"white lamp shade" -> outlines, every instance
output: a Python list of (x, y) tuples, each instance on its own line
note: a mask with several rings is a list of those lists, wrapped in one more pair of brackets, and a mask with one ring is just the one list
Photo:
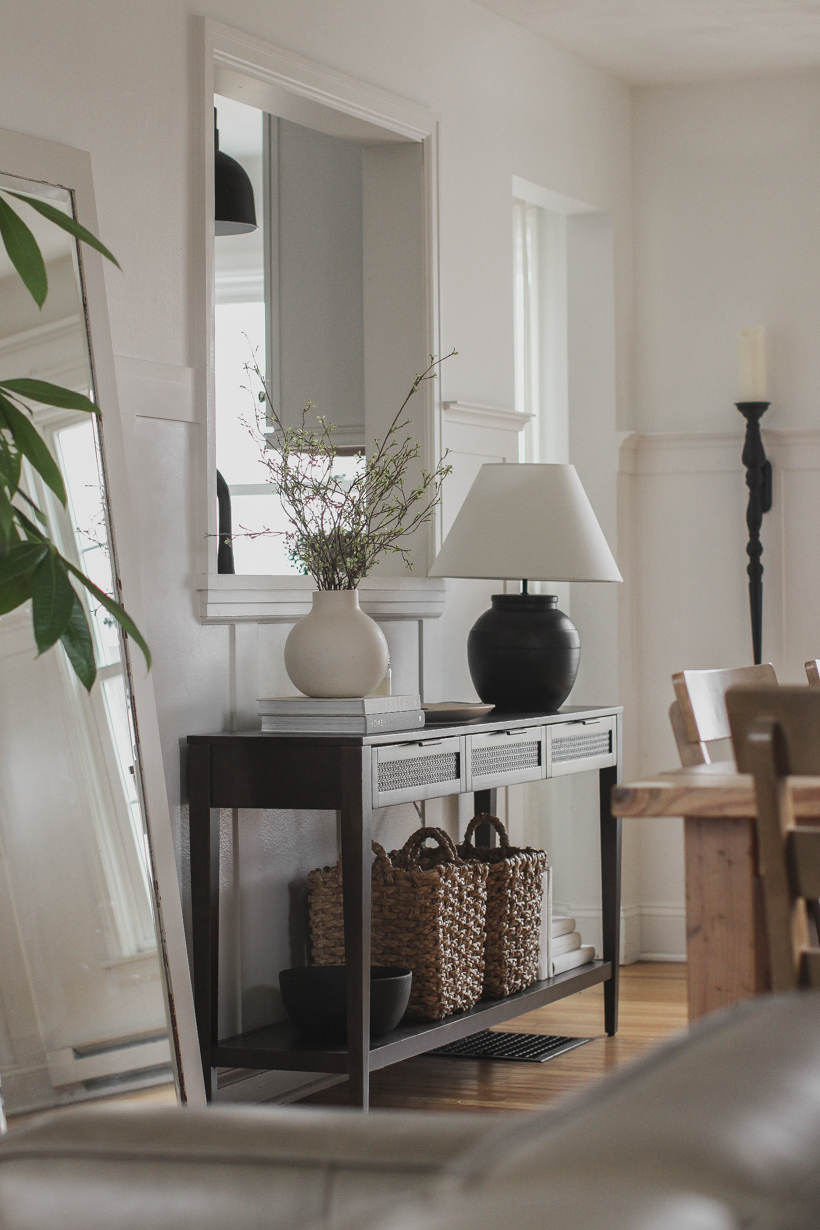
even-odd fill
[(574, 466), (559, 464), (484, 464), (480, 470), (431, 569), (430, 576), (559, 581), (595, 581), (620, 582), (622, 578)]

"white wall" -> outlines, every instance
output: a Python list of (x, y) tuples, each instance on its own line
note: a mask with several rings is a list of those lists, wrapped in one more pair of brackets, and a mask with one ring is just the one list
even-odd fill
[[(621, 534), (632, 555), (624, 607), (630, 631), (623, 653), (633, 663), (636, 759), (628, 771), (646, 773), (675, 763), (677, 754), (665, 714), (672, 697), (670, 674), (682, 668), (730, 666), (751, 662), (745, 554), (745, 483), (741, 463), (742, 421), (733, 403), (737, 395), (737, 331), (763, 324), (770, 339), (770, 409), (762, 423), (775, 470), (775, 504), (764, 523), (764, 660), (772, 660), (783, 681), (805, 682), (801, 664), (820, 646), (818, 522), (817, 393), (820, 375), (820, 75), (809, 75), (636, 90), (634, 95), (636, 336), (634, 419), (623, 424), (642, 433), (627, 440), (621, 460)], [(681, 822), (640, 821), (640, 892), (645, 952), (683, 950), (683, 882)]]
[[(272, 289), (278, 297), (279, 343), (279, 403), (277, 409), (286, 424), (299, 426), (303, 409), (309, 400), (335, 427), (352, 429), (350, 443), (364, 443), (364, 348), (362, 180), (362, 151), (358, 146), (280, 119), (275, 121), (277, 161), (271, 193), (278, 206), (278, 286)], [(276, 356), (271, 363), (271, 370), (276, 371)]]
[[(241, 695), (283, 687), (281, 657), (285, 625), (204, 626), (198, 621), (195, 514), (203, 481), (198, 469), (203, 407), (184, 404), (202, 316), (201, 275), (192, 262), (199, 196), (197, 133), (198, 26), (191, 8), (178, 0), (90, 0), (81, 6), (54, 0), (31, 0), (6, 11), (0, 53), (0, 125), (91, 151), (101, 232), (124, 271), (106, 269), (114, 349), (118, 355), (156, 365), (145, 371), (170, 391), (160, 412), (135, 398), (134, 363), (120, 366), (132, 382), (123, 388), (133, 501), (140, 518), (150, 641), (169, 794), (184, 878), (186, 818), (180, 782), (181, 740), (189, 734), (233, 725)], [(615, 79), (465, 0), (299, 0), (209, 0), (199, 11), (440, 112), (441, 348), (460, 352), (442, 371), (442, 398), (502, 407), (513, 406), (511, 198), (513, 174), (588, 203), (610, 216), (614, 247), (613, 286), (621, 411), (629, 405), (627, 353), (631, 288), (629, 94)], [(223, 873), (227, 956), (241, 959), (244, 973), (227, 960), (223, 980), (223, 1026), (250, 1021), (266, 1014), (277, 969), (289, 963), (299, 935), (288, 936), (291, 888), (313, 866), (336, 857), (333, 817), (247, 813), (224, 822), (245, 835), (243, 877), (252, 889), (240, 908), (229, 860)], [(599, 385), (579, 394), (579, 459), (602, 524), (615, 535), (614, 358), (608, 353), (610, 389), (599, 407)], [(614, 700), (617, 623), (612, 598), (601, 586), (576, 608), (589, 659), (603, 672), (599, 687), (586, 678), (584, 692)], [(448, 686), (454, 695), (471, 695), (465, 652), (466, 633), (493, 587), (479, 585), (468, 602), (455, 602), (436, 627), (438, 662), (448, 662)], [(384, 819), (396, 838), (407, 834), (411, 816)]]

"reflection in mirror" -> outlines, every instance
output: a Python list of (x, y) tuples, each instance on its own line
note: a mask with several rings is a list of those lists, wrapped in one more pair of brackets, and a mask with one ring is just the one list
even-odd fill
[[(121, 639), (117, 624), (84, 588), (80, 594), (93, 635), (98, 674), (89, 695), (78, 681), (60, 644), (36, 659), (28, 604), (0, 617), (0, 1075), (6, 1115), (77, 1101), (150, 1089), (174, 1101), (173, 1071), (151, 896), (151, 876)], [(94, 397), (78, 254), (75, 241), (24, 204), (18, 211), (37, 239), (46, 263), (50, 293), (39, 312), (4, 253), (0, 251), (0, 378), (38, 377)], [(60, 465), (68, 495), (65, 510), (30, 469), (25, 476), (27, 494), (45, 511), (56, 547), (109, 595), (116, 594), (101, 448), (96, 419), (83, 412), (33, 406), (34, 421)], [(71, 197), (64, 189), (0, 175), (0, 187), (43, 197), (70, 215)]]
[[(314, 428), (321, 413), (334, 425), (333, 441), (340, 454), (358, 454), (365, 448), (365, 410), (363, 287), (363, 149), (355, 142), (319, 132), (216, 94), (215, 99), (220, 149), (242, 165), (253, 185), (258, 228), (250, 233), (215, 236), (215, 352), (216, 466), (230, 488), (235, 535), (233, 545), (236, 573), (291, 574), (302, 570), (288, 558), (283, 534), (291, 528), (260, 454), (264, 446), (261, 434), (250, 432), (259, 385), (244, 369), (254, 355), (282, 422), (294, 428), (300, 424), (303, 406), (313, 404), (306, 423)], [(356, 471), (357, 456), (338, 456), (335, 472), (343, 479)], [(265, 527), (269, 535), (248, 535)]]

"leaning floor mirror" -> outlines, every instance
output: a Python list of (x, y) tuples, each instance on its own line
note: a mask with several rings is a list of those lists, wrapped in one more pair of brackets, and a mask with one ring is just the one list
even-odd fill
[[(90, 1099), (130, 1096), (204, 1103), (180, 899), (151, 679), (142, 655), (94, 593), (76, 583), (93, 643), (97, 679), (87, 691), (61, 641), (37, 657), (30, 601), (0, 615), (0, 1078), (6, 1117)], [(49, 286), (41, 308), (32, 300), (4, 246), (0, 246), (0, 381), (41, 379), (88, 396), (100, 409), (100, 417), (75, 409), (23, 401), (59, 467), (67, 495), (64, 506), (29, 463), (23, 462), (20, 499), (38, 504), (48, 535), (62, 555), (140, 623), (139, 568), (129, 503), (101, 256), (19, 198), (44, 202), (97, 233), (90, 158), (80, 151), (0, 130), (0, 190), (38, 242)]]

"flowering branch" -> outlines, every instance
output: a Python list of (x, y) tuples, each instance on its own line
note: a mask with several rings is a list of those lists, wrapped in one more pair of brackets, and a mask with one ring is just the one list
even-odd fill
[(408, 471), (420, 452), (418, 442), (409, 434), (401, 435), (411, 422), (403, 415), (410, 400), (427, 380), (436, 378), (439, 363), (456, 354), (455, 350), (439, 359), (430, 356), (430, 364), (415, 380), (382, 440), (374, 440), (370, 457), (364, 457), (353, 478), (343, 478), (334, 472), (337, 450), (333, 440), (334, 427), (321, 415), (317, 429), (306, 425), (311, 402), (303, 409), (299, 428), (284, 426), (272, 402), (256, 359), (245, 368), (261, 381), (255, 435), (268, 433), (261, 457), (293, 528), (285, 534), (289, 559), (313, 577), (319, 590), (354, 589), (370, 572), (381, 554), (396, 553), (412, 568), (408, 547), (401, 542), (429, 520), (441, 497), (441, 484), (452, 468), (443, 458), (432, 472), (423, 468), (417, 484), (409, 486)]

